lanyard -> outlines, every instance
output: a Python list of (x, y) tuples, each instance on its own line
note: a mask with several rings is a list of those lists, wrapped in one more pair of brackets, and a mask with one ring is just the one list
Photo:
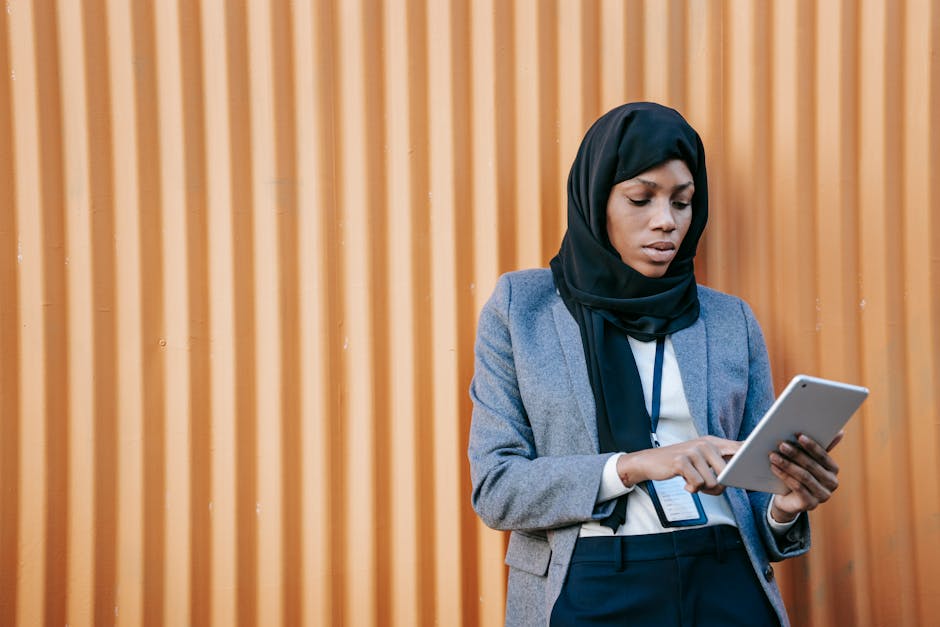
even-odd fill
[[(651, 480), (643, 483), (652, 501), (658, 517), (663, 527), (681, 527), (707, 524), (707, 518), (698, 493), (690, 494), (683, 489), (684, 480), (680, 475), (664, 481)], [(654, 447), (660, 446), (656, 431), (659, 422), (665, 339), (657, 338), (650, 417), (651, 421), (651, 441)]]
[(664, 358), (665, 338), (659, 337), (657, 341), (654, 365), (650, 419), (651, 423), (651, 441), (654, 446), (659, 448), (660, 444), (656, 433), (660, 416), (660, 407), (663, 367)]

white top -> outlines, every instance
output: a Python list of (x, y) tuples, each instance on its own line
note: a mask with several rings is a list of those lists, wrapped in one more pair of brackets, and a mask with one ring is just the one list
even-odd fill
[[(700, 437), (695, 427), (684, 391), (680, 372), (671, 339), (667, 337), (665, 343), (660, 409), (660, 418), (656, 433), (662, 447)], [(622, 453), (613, 453), (606, 463), (597, 499), (599, 503), (630, 493), (627, 499), (626, 522), (617, 530), (616, 535), (634, 535), (669, 532), (691, 527), (662, 527), (650, 497), (644, 489), (634, 490), (636, 486), (624, 487), (617, 473), (615, 464)], [(642, 342), (631, 337), (629, 341), (637, 365), (647, 410), (651, 412), (652, 385), (656, 345), (656, 341)], [(736, 526), (730, 506), (725, 496), (715, 496), (699, 493), (707, 519), (706, 526), (722, 524)], [(614, 535), (614, 531), (597, 521), (582, 523), (580, 537)], [(783, 533), (793, 525), (774, 522), (768, 511), (768, 518), (775, 532)]]

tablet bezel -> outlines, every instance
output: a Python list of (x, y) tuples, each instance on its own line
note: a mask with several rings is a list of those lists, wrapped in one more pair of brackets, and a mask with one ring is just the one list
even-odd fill
[(799, 374), (794, 377), (759, 422), (739, 450), (730, 460), (718, 477), (718, 482), (723, 485), (784, 495), (788, 490), (782, 481), (771, 472), (768, 454), (784, 440), (794, 440), (797, 433), (806, 434), (822, 444), (828, 445), (857, 410), (870, 393), (867, 388), (840, 382)]

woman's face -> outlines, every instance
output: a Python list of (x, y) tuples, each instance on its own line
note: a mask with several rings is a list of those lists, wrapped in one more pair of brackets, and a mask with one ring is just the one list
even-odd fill
[(620, 255), (623, 262), (647, 277), (656, 278), (663, 276), (676, 254), (690, 226), (692, 219), (691, 201), (694, 193), (693, 179), (690, 170), (682, 160), (670, 160), (639, 174), (612, 187), (607, 203), (607, 231), (610, 242)]

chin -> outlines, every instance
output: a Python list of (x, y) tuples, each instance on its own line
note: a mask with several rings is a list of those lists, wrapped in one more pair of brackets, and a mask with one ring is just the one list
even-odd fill
[(647, 278), (662, 278), (666, 273), (672, 262), (663, 265), (652, 263), (648, 260), (644, 258), (634, 259), (634, 263), (631, 263), (621, 255), (621, 261), (626, 265)]
[(655, 266), (636, 270), (643, 275), (648, 278), (662, 278), (666, 273), (668, 269), (668, 266), (664, 267)]

